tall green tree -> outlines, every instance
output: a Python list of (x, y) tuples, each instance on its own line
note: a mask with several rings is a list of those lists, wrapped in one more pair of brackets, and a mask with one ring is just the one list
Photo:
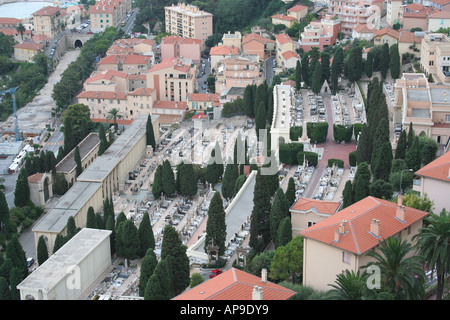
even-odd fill
[(138, 288), (140, 296), (144, 296), (147, 283), (149, 279), (154, 272), (156, 266), (158, 262), (157, 259), (155, 252), (153, 250), (149, 250), (143, 258), (142, 257), (140, 271)]
[(105, 152), (108, 147), (108, 142), (107, 140), (105, 131), (104, 126), (101, 122), (99, 125), (99, 135), (100, 143), (98, 151), (98, 156), (100, 156)]
[(320, 62), (322, 70), (321, 72), (322, 78), (322, 82), (323, 84), (326, 80), (328, 84), (329, 83), (331, 74), (330, 64), (330, 60), (331, 58), (330, 54), (326, 52), (322, 52), (321, 55), (321, 60)]
[(372, 77), (373, 73), (373, 67), (374, 55), (372, 51), (370, 50), (367, 54), (367, 56), (365, 66), (365, 72), (366, 76), (370, 79)]
[[(138, 230), (132, 220), (127, 220), (121, 223), (118, 227), (116, 238), (116, 251), (118, 255), (123, 257), (128, 260), (133, 260), (139, 257), (140, 241), (138, 234)], [(117, 238), (121, 239), (117, 242)]]
[(149, 114), (147, 119), (146, 128), (146, 143), (147, 145), (151, 145), (154, 151), (156, 148), (156, 143), (153, 125), (152, 126), (151, 114)]
[(320, 62), (319, 62), (317, 63), (316, 63), (314, 71), (312, 75), (311, 84), (311, 89), (314, 93), (319, 94), (322, 86), (322, 67)]
[(22, 168), (19, 173), (16, 183), (16, 185), (14, 193), (15, 198), (14, 199), (14, 203), (16, 207), (24, 207), (30, 205), (31, 201), (30, 196), (30, 191), (28, 181), (28, 176), (26, 170)]
[(310, 68), (309, 55), (306, 53), (304, 53), (301, 57), (301, 67), (302, 73), (301, 71), (302, 78), (306, 86), (308, 87), (311, 85), (310, 76), (309, 78)]
[(281, 221), (278, 228), (277, 235), (277, 239), (276, 243), (278, 244), (278, 247), (287, 245), (292, 239), (292, 225), (290, 217), (286, 217), (281, 220)]
[(77, 145), (75, 148), (74, 154), (74, 158), (76, 165), (76, 177), (77, 177), (82, 173), (83, 169), (81, 161), (80, 152), (79, 148)]
[(0, 300), (11, 300), (11, 294), (8, 282), (4, 277), (0, 277)]
[(0, 191), (0, 231), (4, 232), (7, 224), (9, 222), (10, 214), (9, 208), (7, 202), (5, 195), (3, 191)]
[(38, 240), (37, 249), (37, 260), (39, 265), (42, 265), (48, 258), (49, 257), (47, 245), (45, 241), (44, 236), (40, 236)]
[(144, 214), (138, 229), (138, 235), (140, 247), (139, 248), (139, 255), (140, 257), (144, 257), (149, 249), (154, 250), (155, 248), (155, 239), (148, 212), (146, 211)]
[(172, 195), (174, 194), (176, 190), (175, 183), (175, 177), (170, 163), (167, 159), (163, 161), (162, 170), (162, 182), (164, 193), (167, 195)]
[(384, 43), (382, 46), (382, 48), (380, 60), (380, 68), (381, 74), (383, 79), (385, 79), (387, 75), (387, 72), (389, 68), (390, 57), (389, 52), (389, 45), (388, 43)]
[(369, 191), (371, 180), (371, 174), (369, 169), (369, 165), (365, 162), (363, 162), (358, 164), (353, 183), (353, 202), (355, 203), (363, 199), (369, 195)]
[(432, 214), (426, 217), (424, 226), (420, 228), (418, 234), (414, 235), (414, 240), (417, 240), (416, 247), (420, 255), (424, 257), (426, 267), (431, 270), (435, 270), (437, 275), (437, 281), (436, 300), (442, 300), (446, 275), (450, 269), (450, 214), (444, 209), (438, 214)]
[(206, 227), (205, 246), (205, 252), (207, 252), (207, 247), (212, 243), (217, 246), (218, 246), (219, 254), (220, 255), (224, 254), (225, 250), (226, 232), (225, 212), (223, 206), (223, 202), (219, 192), (216, 192), (211, 199), (208, 211), (208, 218)]
[(406, 131), (404, 130), (403, 129), (398, 140), (395, 155), (395, 159), (404, 159), (406, 154), (407, 144), (407, 142)]
[(10, 273), (9, 284), (10, 284), (11, 300), (20, 300), (20, 292), (18, 288), (17, 290), (17, 286), (22, 282), (23, 279), (20, 268), (12, 268)]
[(407, 167), (413, 169), (413, 171), (416, 171), (420, 169), (422, 160), (420, 148), (420, 143), (419, 136), (416, 136), (412, 145), (410, 149), (407, 150), (405, 157), (405, 161), (407, 165)]
[(260, 103), (255, 109), (255, 126), (256, 134), (259, 140), (262, 140), (263, 138), (264, 137), (260, 136), (261, 134), (260, 130), (266, 129), (266, 113), (265, 104), (264, 102), (260, 102)]
[(258, 169), (255, 179), (255, 183), (253, 203), (253, 209), (251, 215), (251, 221), (249, 245), (256, 252), (262, 252), (270, 240), (270, 227), (269, 223), (270, 209), (270, 196), (268, 192), (264, 177)]
[(296, 199), (296, 187), (294, 179), (291, 177), (290, 176), (288, 183), (288, 184), (285, 195), (286, 197), (287, 203), (288, 201), (289, 206), (292, 206), (294, 203)]
[(343, 209), (353, 204), (353, 189), (352, 182), (349, 180), (347, 180), (343, 192), (343, 200), (342, 207)]
[(164, 191), (163, 184), (163, 177), (162, 173), (163, 171), (163, 167), (162, 165), (158, 165), (155, 171), (152, 186), (152, 193), (155, 199), (159, 199)]
[(227, 163), (224, 175), (222, 182), (222, 194), (224, 198), (228, 199), (232, 198), (234, 194), (234, 190), (235, 182), (238, 177), (238, 165), (232, 162), (228, 162), (230, 163)]
[(145, 300), (167, 300), (166, 295), (161, 286), (160, 280), (156, 274), (152, 274), (147, 282), (145, 290), (144, 299)]
[(189, 163), (185, 163), (179, 167), (179, 172), (176, 174), (180, 176), (180, 193), (185, 196), (192, 198), (197, 194), (198, 190), (197, 181), (198, 183), (198, 173), (194, 169), (193, 164)]
[(221, 151), (220, 146), (218, 142), (217, 141), (213, 150), (212, 148), (211, 155), (211, 156), (208, 162), (206, 170), (206, 179), (210, 184), (214, 185), (218, 183), (223, 174), (224, 170), (223, 160)]
[(170, 269), (170, 264), (169, 260), (174, 258), (171, 256), (165, 259), (161, 259), (156, 266), (153, 274), (157, 276), (160, 284), (163, 295), (161, 296), (161, 300), (168, 300), (174, 296), (173, 291), (174, 283), (172, 277), (173, 274)]
[(270, 271), (269, 273), (272, 279), (279, 280), (288, 280), (294, 284), (300, 280), (301, 278), (303, 266), (303, 237), (297, 236), (284, 246), (278, 247), (275, 251), (274, 257), (272, 261)]
[(278, 247), (278, 233), (279, 225), (284, 218), (290, 216), (289, 205), (287, 201), (284, 193), (282, 189), (279, 187), (275, 194), (275, 196), (270, 209), (269, 223), (270, 225), (270, 235), (272, 240), (276, 247)]
[(398, 44), (393, 44), (390, 48), (389, 66), (391, 77), (394, 79), (398, 79), (400, 75), (401, 60), (400, 57), (399, 51)]
[(166, 258), (169, 265), (171, 283), (172, 281), (172, 295), (175, 296), (179, 294), (189, 286), (190, 279), (189, 278), (190, 274), (189, 259), (186, 253), (187, 247), (183, 245), (178, 233), (171, 225), (166, 225), (164, 229), (164, 234), (161, 247), (161, 260)]
[(297, 92), (299, 89), (300, 91), (302, 78), (302, 73), (300, 61), (299, 59), (296, 64), (295, 73), (295, 78), (296, 88)]

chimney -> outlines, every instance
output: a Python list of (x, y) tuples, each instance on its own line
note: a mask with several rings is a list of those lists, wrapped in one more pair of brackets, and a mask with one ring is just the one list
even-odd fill
[(252, 292), (252, 300), (263, 300), (263, 293), (262, 288), (258, 286), (254, 286), (254, 288)]
[(405, 207), (403, 204), (403, 202), (402, 195), (399, 195), (398, 200), (398, 205), (396, 209), (396, 218), (402, 222), (406, 221), (405, 220)]
[(339, 233), (341, 234), (345, 234), (347, 231), (347, 222), (346, 220), (342, 220), (342, 221), (339, 227)]
[(332, 241), (336, 242), (339, 242), (340, 240), (340, 234), (339, 229), (336, 229), (335, 232), (334, 236), (334, 240)]
[(265, 268), (263, 268), (261, 272), (261, 281), (265, 283), (267, 282), (267, 269)]
[(375, 237), (379, 237), (380, 235), (380, 221), (376, 219), (372, 219), (370, 226), (370, 233), (372, 233)]

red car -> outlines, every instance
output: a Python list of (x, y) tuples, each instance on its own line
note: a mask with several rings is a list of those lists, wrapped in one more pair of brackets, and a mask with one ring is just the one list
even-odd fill
[(222, 269), (214, 269), (213, 271), (212, 269), (210, 276), (209, 274), (209, 278), (213, 278), (218, 275), (222, 273)]

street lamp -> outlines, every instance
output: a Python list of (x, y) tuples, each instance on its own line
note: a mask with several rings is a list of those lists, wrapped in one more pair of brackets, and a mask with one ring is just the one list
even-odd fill
[(401, 171), (400, 182), (400, 194), (403, 195), (402, 182), (402, 178), (403, 172), (407, 171), (411, 172), (414, 170), (412, 169), (406, 169)]

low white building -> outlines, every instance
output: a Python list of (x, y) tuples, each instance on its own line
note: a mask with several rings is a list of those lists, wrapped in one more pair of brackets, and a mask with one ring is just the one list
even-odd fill
[(111, 231), (87, 228), (83, 228), (71, 239), (52, 255), (16, 287), (20, 290), (20, 300), (76, 300), (111, 264), (110, 237)]

